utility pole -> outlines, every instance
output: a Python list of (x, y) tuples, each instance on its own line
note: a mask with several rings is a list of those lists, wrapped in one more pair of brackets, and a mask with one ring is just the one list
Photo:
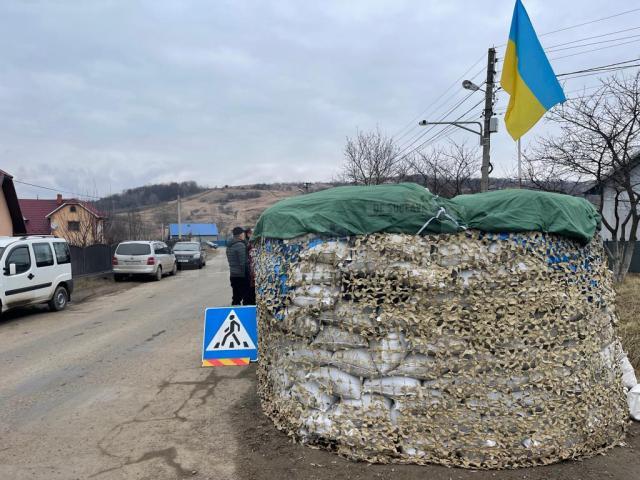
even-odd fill
[(489, 174), (492, 169), (490, 159), (490, 146), (491, 124), (491, 119), (493, 115), (493, 105), (494, 83), (496, 56), (496, 52), (495, 48), (489, 48), (488, 55), (485, 96), (484, 121), (484, 126), (482, 134), (482, 146), (483, 148), (481, 174), (481, 192), (488, 192), (489, 182)]
[(179, 194), (177, 197), (177, 206), (178, 212), (177, 210), (178, 226), (178, 236), (181, 241), (182, 237), (181, 218), (181, 198)]

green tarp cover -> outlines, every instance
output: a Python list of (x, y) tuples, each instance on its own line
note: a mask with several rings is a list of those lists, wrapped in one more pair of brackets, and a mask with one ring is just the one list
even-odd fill
[(508, 189), (476, 194), (460, 195), (451, 200), (464, 209), (464, 224), (468, 228), (491, 232), (507, 232), (536, 231), (554, 233), (587, 242), (593, 237), (600, 224), (600, 216), (595, 207), (585, 199), (562, 194), (529, 190), (520, 190)]
[(433, 195), (425, 188), (412, 183), (390, 185), (338, 187), (310, 194), (293, 197), (280, 201), (265, 211), (259, 219), (254, 232), (254, 237), (285, 239), (311, 233), (335, 236), (361, 235), (379, 232), (417, 234), (422, 228), (422, 233), (452, 233), (468, 228), (492, 232), (540, 231), (560, 234), (586, 242), (590, 240), (598, 227), (600, 218), (594, 207), (584, 199), (553, 193), (525, 190), (504, 190), (472, 195), (462, 195), (450, 200)]

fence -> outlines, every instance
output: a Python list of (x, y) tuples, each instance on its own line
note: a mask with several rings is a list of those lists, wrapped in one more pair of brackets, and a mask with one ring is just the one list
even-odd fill
[(112, 267), (112, 258), (115, 246), (100, 244), (84, 247), (70, 246), (72, 273), (74, 276), (78, 276), (111, 271)]

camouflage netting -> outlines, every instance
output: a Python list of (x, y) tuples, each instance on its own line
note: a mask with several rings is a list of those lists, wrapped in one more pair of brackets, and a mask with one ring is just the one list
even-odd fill
[(328, 447), (351, 458), (377, 462), (431, 463), (474, 468), (503, 468), (547, 464), (564, 459), (592, 455), (618, 443), (623, 437), (628, 414), (618, 361), (623, 352), (615, 333), (614, 293), (599, 239), (585, 245), (553, 234), (533, 233), (490, 234), (471, 230), (460, 233), (423, 236), (396, 234), (375, 234), (339, 239), (308, 235), (288, 240), (263, 239), (254, 249), (258, 298), (260, 347), (259, 390), (264, 410), (278, 427), (302, 442)]

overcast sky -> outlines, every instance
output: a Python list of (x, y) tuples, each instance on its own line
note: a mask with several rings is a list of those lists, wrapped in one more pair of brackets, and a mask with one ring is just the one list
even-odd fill
[[(190, 179), (209, 186), (279, 181), (319, 181), (332, 179), (339, 171), (346, 136), (378, 127), (404, 145), (418, 129), (402, 137), (403, 127), (445, 98), (442, 93), (477, 60), (481, 60), (467, 76), (483, 80), (486, 48), (505, 44), (515, 1), (363, 0), (310, 2), (306, 1), (69, 0), (29, 1), (0, 1), (0, 167), (23, 181), (85, 194), (104, 195), (144, 184)], [(568, 1), (524, 0), (539, 34), (632, 9), (638, 4), (627, 0), (572, 0)], [(557, 73), (640, 57), (640, 36), (624, 45), (551, 61)], [(640, 11), (541, 38), (545, 46), (640, 26)], [(514, 169), (516, 148), (501, 123), (500, 132), (493, 136), (492, 155), (498, 175)], [(17, 185), (22, 197), (52, 197), (54, 192)], [(569, 81), (565, 92), (597, 84), (596, 76)], [(477, 146), (478, 137), (461, 131), (450, 138)], [(468, 93), (456, 85), (448, 94), (455, 94), (443, 107), (451, 106)], [(480, 91), (455, 111), (459, 115), (481, 99)], [(603, 44), (555, 53), (551, 58), (609, 45)], [(503, 92), (498, 95), (497, 111), (503, 110), (508, 98)], [(539, 125), (526, 137), (525, 144), (546, 128)], [(638, 29), (602, 39), (640, 35)], [(480, 118), (479, 105), (467, 118)], [(436, 108), (430, 119), (442, 112)]]

